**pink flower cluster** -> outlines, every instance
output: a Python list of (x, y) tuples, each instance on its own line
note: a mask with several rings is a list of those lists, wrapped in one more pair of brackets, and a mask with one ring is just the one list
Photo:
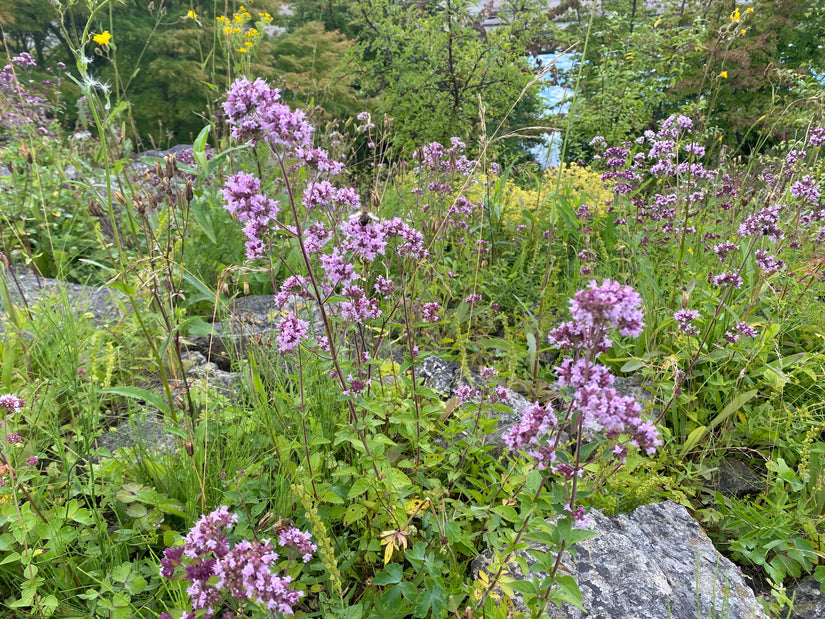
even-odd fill
[[(604, 433), (608, 439), (616, 439), (621, 435), (626, 436), (628, 444), (652, 454), (661, 443), (654, 424), (643, 420), (641, 406), (633, 397), (622, 395), (613, 387), (614, 379), (608, 368), (593, 361), (610, 347), (608, 332), (615, 329), (622, 335), (635, 337), (641, 333), (644, 324), (640, 296), (629, 286), (623, 286), (614, 281), (604, 280), (601, 284), (591, 281), (588, 287), (577, 292), (570, 304), (573, 319), (552, 330), (548, 338), (551, 343), (562, 350), (570, 350), (574, 356), (565, 359), (555, 368), (560, 388), (572, 392), (565, 420), (580, 416), (584, 427)], [(504, 441), (511, 450), (522, 450), (535, 459), (540, 469), (560, 470), (554, 464), (556, 458), (554, 441), (550, 434), (557, 430), (558, 420), (549, 405), (532, 404), (526, 411), (520, 422), (505, 435)], [(618, 444), (616, 454), (622, 456), (626, 449)]]
[(564, 323), (549, 332), (548, 341), (560, 350), (581, 349), (593, 349), (601, 353), (609, 349), (611, 342), (607, 335), (609, 329), (617, 329), (620, 335), (634, 337), (640, 335), (644, 326), (640, 296), (629, 286), (625, 286), (608, 279), (599, 285), (592, 279), (588, 287), (576, 293), (570, 304), (573, 320)]
[[(160, 568), (161, 576), (172, 579), (176, 574), (178, 568), (183, 566), (186, 580), (191, 583), (187, 590), (193, 611), (206, 611), (202, 614), (184, 613), (186, 619), (201, 617), (211, 618), (227, 596), (241, 603), (251, 601), (263, 606), (271, 613), (294, 614), (294, 608), (304, 593), (291, 588), (291, 576), (282, 576), (273, 571), (278, 557), (271, 540), (251, 541), (245, 539), (230, 547), (226, 532), (237, 520), (237, 515), (229, 513), (227, 506), (222, 506), (209, 514), (203, 515), (186, 537), (184, 545), (165, 549)], [(295, 549), (301, 554), (304, 562), (308, 562), (317, 546), (311, 543), (309, 534), (291, 526), (279, 534), (279, 544), (282, 548)], [(159, 619), (173, 619), (168, 613), (162, 613)]]
[(559, 424), (549, 403), (543, 406), (536, 403), (529, 406), (525, 411), (520, 421), (509, 431), (503, 437), (504, 444), (512, 451), (525, 451), (527, 455), (535, 459), (540, 470), (551, 469), (556, 458), (551, 432)]
[(0, 395), (0, 410), (4, 411), (8, 414), (17, 414), (25, 405), (24, 399), (9, 393)]
[(228, 178), (222, 192), (225, 202), (225, 209), (242, 223), (246, 223), (243, 231), (248, 240), (246, 244), (248, 258), (252, 260), (261, 257), (266, 253), (267, 247), (265, 234), (279, 211), (278, 203), (260, 192), (260, 181), (255, 175), (239, 172)]
[(677, 322), (677, 328), (688, 335), (698, 335), (699, 331), (692, 322), (700, 318), (700, 313), (694, 310), (683, 309), (674, 313), (674, 318)]
[(232, 137), (241, 141), (250, 141), (254, 144), (264, 140), (274, 144), (280, 144), (290, 147), (310, 147), (313, 128), (305, 119), (304, 113), (300, 110), (293, 110), (283, 103), (279, 103), (280, 91), (276, 88), (271, 88), (261, 77), (252, 82), (244, 77), (234, 80), (227, 94), (227, 100), (222, 104), (232, 129)]

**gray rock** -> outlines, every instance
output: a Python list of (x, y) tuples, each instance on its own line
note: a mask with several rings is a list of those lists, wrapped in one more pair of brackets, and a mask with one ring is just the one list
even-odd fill
[[(9, 270), (0, 265), (0, 273), (9, 291), (13, 305), (21, 308), (39, 303), (43, 303), (59, 312), (65, 306), (75, 315), (82, 315), (89, 313), (98, 324), (106, 324), (115, 322), (121, 318), (123, 313), (121, 308), (125, 298), (114, 290), (104, 287), (92, 287), (41, 277), (21, 265), (13, 265)], [(7, 310), (0, 299), (0, 306), (5, 312)]]
[(208, 362), (202, 354), (196, 351), (192, 351), (182, 354), (183, 363), (186, 369), (187, 378), (192, 389), (199, 389), (205, 393), (214, 391), (227, 398), (235, 400), (240, 394), (241, 384), (241, 376), (237, 373), (221, 370), (216, 364)]
[(230, 370), (231, 360), (244, 354), (250, 342), (277, 348), (275, 341), (277, 326), (283, 317), (292, 309), (302, 318), (310, 322), (310, 334), (324, 334), (323, 320), (318, 307), (303, 299), (293, 298), (290, 309), (281, 310), (275, 304), (273, 295), (253, 295), (235, 299), (230, 302), (226, 318), (212, 324), (211, 334), (205, 335), (191, 335), (187, 338), (190, 350), (199, 352), (205, 356), (208, 361), (214, 363), (222, 370)]
[(788, 589), (787, 593), (788, 597), (793, 597), (793, 611), (791, 615), (791, 619), (821, 619), (825, 617), (825, 596), (822, 592), (819, 584), (813, 576), (806, 576), (793, 587)]
[(614, 380), (613, 386), (619, 394), (633, 397), (645, 410), (653, 401), (653, 397), (650, 391), (646, 388), (646, 384), (639, 375), (632, 375), (630, 376), (616, 376)]
[(105, 448), (113, 454), (119, 448), (135, 449), (137, 457), (142, 453), (154, 455), (168, 455), (177, 452), (180, 439), (165, 429), (163, 419), (154, 412), (148, 412), (141, 416), (135, 416), (111, 428), (96, 439), (96, 449)]
[[(143, 452), (153, 455), (164, 455), (176, 453), (180, 445), (180, 438), (168, 430), (162, 417), (154, 410), (133, 416), (111, 428), (97, 439), (95, 447), (108, 449), (112, 454), (119, 448), (134, 449), (134, 457), (140, 458)], [(233, 402), (240, 395), (241, 379), (240, 374), (221, 371), (215, 364), (207, 362), (204, 356), (197, 352), (186, 352), (182, 357), (189, 387), (201, 399), (195, 398), (196, 406), (212, 393), (216, 393)], [(183, 418), (187, 415), (183, 392), (185, 386), (183, 380), (170, 380), (182, 427), (186, 427)], [(147, 386), (165, 400), (166, 396), (160, 384), (154, 383)]]
[[(708, 537), (683, 506), (667, 501), (637, 508), (628, 514), (608, 517), (597, 511), (590, 512), (594, 523), (590, 528), (598, 534), (594, 538), (575, 544), (576, 556), (566, 553), (562, 559), (565, 574), (571, 574), (578, 583), (587, 613), (566, 604), (560, 608), (550, 604), (545, 611), (552, 619), (701, 619), (723, 617), (727, 619), (768, 619), (736, 565), (717, 552)], [(491, 565), (494, 554), (488, 549), (472, 562), (473, 575)], [(509, 576), (521, 579), (519, 566), (513, 561), (509, 566)], [(529, 567), (537, 562), (529, 552), (521, 552)], [(517, 609), (524, 609), (523, 600), (518, 595), (515, 601)], [(541, 549), (540, 544), (530, 544), (532, 549)], [(541, 578), (547, 574), (535, 573)]]
[[(477, 389), (486, 383), (477, 373), (471, 373), (467, 376), (462, 377), (459, 363), (445, 361), (435, 356), (431, 356), (424, 359), (416, 368), (416, 377), (424, 380), (424, 384), (438, 393), (446, 400), (452, 397), (461, 384), (474, 385)], [(507, 400), (494, 407), (480, 397), (473, 398), (474, 404), (481, 405), (483, 413), (496, 421), (494, 431), (484, 438), (486, 444), (493, 446), (492, 456), (497, 457), (502, 453), (504, 448), (503, 435), (514, 425), (519, 422), (525, 410), (531, 404), (524, 396), (512, 390), (507, 389)], [(465, 438), (465, 433), (461, 432), (456, 438)]]
[(461, 367), (458, 363), (445, 361), (435, 356), (428, 356), (416, 368), (417, 376), (423, 379), (425, 385), (440, 394), (447, 400), (454, 395), (455, 391), (461, 383), (460, 377)]
[(715, 492), (720, 492), (723, 496), (739, 498), (759, 493), (765, 487), (765, 481), (745, 463), (735, 458), (725, 458), (720, 461), (718, 468), (711, 477), (710, 488)]

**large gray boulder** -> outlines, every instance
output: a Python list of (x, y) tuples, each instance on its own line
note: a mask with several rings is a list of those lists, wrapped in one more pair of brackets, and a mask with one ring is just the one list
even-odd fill
[[(43, 277), (38, 275), (21, 265), (13, 265), (9, 268), (0, 265), (0, 276), (9, 291), (12, 305), (19, 309), (23, 310), (39, 303), (59, 313), (65, 308), (74, 315), (90, 314), (93, 320), (99, 324), (113, 323), (122, 317), (124, 296), (109, 288), (86, 286)], [(0, 298), (0, 309), (7, 312), (11, 309), (6, 307)]]
[[(768, 619), (736, 565), (718, 553), (705, 533), (683, 506), (671, 501), (641, 506), (628, 514), (609, 517), (597, 511), (590, 512), (594, 523), (590, 528), (597, 536), (574, 545), (576, 556), (566, 553), (562, 559), (565, 574), (571, 574), (579, 584), (586, 613), (568, 604), (560, 608), (550, 604), (546, 610), (547, 616), (556, 619), (717, 619)], [(492, 551), (485, 551), (472, 562), (473, 574), (489, 566), (494, 556)], [(517, 564), (514, 560), (509, 566), (509, 577), (523, 578)], [(522, 552), (529, 567), (537, 562), (528, 552)], [(514, 602), (524, 611), (523, 602), (518, 597)], [(537, 543), (531, 548), (542, 548)]]
[(825, 595), (823, 595), (819, 582), (812, 576), (806, 576), (793, 587), (789, 587), (787, 593), (788, 597), (793, 597), (793, 611), (791, 615), (791, 619), (821, 619), (825, 618)]

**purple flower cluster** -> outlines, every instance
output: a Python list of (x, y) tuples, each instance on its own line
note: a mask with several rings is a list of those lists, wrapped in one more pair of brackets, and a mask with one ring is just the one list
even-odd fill
[(20, 411), (25, 405), (24, 399), (12, 394), (8, 393), (6, 394), (0, 395), (0, 409), (11, 415), (19, 413)]
[(739, 234), (744, 237), (748, 237), (764, 235), (769, 237), (772, 241), (783, 238), (783, 232), (778, 226), (779, 217), (782, 210), (781, 206), (776, 203), (766, 206), (744, 220), (739, 227)]
[(340, 315), (344, 320), (359, 323), (380, 317), (382, 313), (378, 306), (378, 300), (374, 298), (368, 298), (366, 294), (359, 286), (354, 285), (344, 286), (342, 293), (348, 298), (340, 304)]
[(313, 128), (306, 120), (303, 111), (290, 109), (287, 105), (280, 103), (280, 91), (276, 88), (271, 88), (261, 77), (252, 82), (243, 77), (235, 80), (228, 91), (226, 100), (223, 104), (224, 111), (232, 128), (232, 137), (240, 141), (256, 144), (261, 141), (266, 141), (273, 145), (278, 144), (291, 148), (301, 147), (306, 148), (310, 147)]
[(756, 264), (764, 271), (766, 275), (771, 275), (783, 269), (785, 265), (784, 261), (770, 254), (765, 250), (756, 250), (754, 255)]
[(698, 330), (694, 324), (692, 324), (694, 320), (700, 319), (700, 313), (694, 310), (683, 309), (674, 313), (674, 318), (677, 322), (677, 328), (688, 335), (698, 335)]
[(812, 175), (804, 175), (802, 179), (793, 183), (790, 188), (790, 192), (793, 197), (816, 206), (819, 201), (820, 195), (820, 189)]
[(441, 309), (440, 305), (436, 302), (427, 302), (422, 307), (422, 313), (423, 319), (427, 322), (438, 322), (440, 319), (439, 313)]
[(301, 556), (304, 564), (311, 560), (313, 551), (317, 550), (317, 546), (311, 542), (311, 536), (309, 532), (303, 532), (295, 527), (291, 527), (283, 530), (279, 533), (279, 545), (283, 548), (291, 549), (297, 552)]
[[(463, 153), (465, 145), (459, 138), (453, 137), (449, 148), (437, 142), (433, 142), (416, 150), (413, 157), (419, 162), (421, 168), (431, 171), (440, 171), (450, 173), (456, 173), (467, 176), (479, 165), (477, 161), (468, 159)], [(416, 168), (413, 173), (418, 174), (422, 169)]]
[(225, 202), (225, 209), (241, 222), (246, 224), (243, 230), (246, 237), (247, 256), (250, 260), (261, 258), (267, 251), (266, 234), (279, 211), (278, 203), (260, 192), (260, 181), (255, 175), (239, 172), (228, 178), (222, 192)]
[[(187, 590), (193, 611), (206, 611), (202, 614), (184, 613), (184, 617), (193, 619), (197, 616), (211, 618), (227, 596), (240, 603), (251, 601), (263, 606), (271, 613), (294, 614), (294, 608), (304, 593), (291, 588), (291, 578), (287, 575), (282, 576), (273, 571), (279, 558), (270, 540), (253, 541), (243, 540), (231, 547), (225, 532), (237, 521), (237, 515), (229, 513), (227, 506), (222, 506), (199, 520), (186, 536), (184, 545), (165, 549), (160, 568), (161, 576), (172, 579), (180, 567), (184, 567), (184, 577), (191, 583)], [(309, 534), (292, 527), (279, 533), (279, 546), (297, 551), (306, 563), (317, 548), (310, 540)], [(164, 613), (160, 618), (171, 619), (171, 615)]]
[(724, 287), (731, 286), (739, 289), (743, 283), (742, 277), (738, 273), (728, 272), (724, 272), (722, 273), (711, 277), (711, 280), (714, 286)]
[[(48, 100), (40, 95), (50, 90), (59, 90), (59, 82), (53, 85), (49, 79), (40, 84), (41, 94), (37, 94), (30, 85), (24, 86), (17, 74), (18, 70), (26, 71), (37, 66), (31, 54), (24, 52), (17, 56), (12, 57), (12, 63), (4, 66), (0, 73), (0, 99), (4, 104), (0, 108), (0, 125), (6, 134), (16, 138), (24, 135), (32, 127), (41, 136), (54, 136), (50, 128), (54, 109)], [(26, 80), (28, 84), (33, 83)]]
[(718, 256), (720, 262), (724, 263), (727, 257), (731, 252), (739, 250), (739, 245), (729, 242), (724, 242), (714, 246), (713, 249), (714, 253)]
[[(565, 420), (570, 420), (572, 415), (580, 416), (583, 426), (589, 429), (602, 432), (611, 440), (624, 434), (630, 444), (652, 455), (661, 442), (654, 424), (642, 420), (642, 408), (634, 398), (618, 393), (613, 386), (614, 378), (609, 369), (593, 360), (610, 347), (609, 330), (617, 330), (621, 335), (635, 337), (640, 335), (644, 324), (640, 297), (632, 288), (606, 279), (601, 285), (592, 280), (588, 287), (577, 292), (570, 304), (573, 319), (552, 330), (547, 340), (560, 349), (572, 352), (572, 357), (566, 358), (555, 368), (559, 387), (572, 393)], [(504, 440), (510, 449), (524, 451), (535, 459), (540, 469), (553, 469), (556, 458), (554, 441), (550, 435), (558, 424), (558, 420), (549, 405), (534, 404), (529, 407), (519, 423), (505, 435)]]
[(620, 336), (635, 337), (641, 334), (644, 325), (640, 297), (630, 286), (623, 286), (617, 282), (607, 279), (600, 286), (592, 279), (588, 287), (576, 293), (570, 304), (573, 320), (563, 323), (549, 332), (548, 341), (560, 350), (581, 349), (593, 349), (601, 353), (609, 349), (611, 342), (607, 335), (608, 329), (618, 329)]
[(520, 421), (503, 436), (504, 443), (512, 451), (523, 451), (536, 460), (537, 466), (540, 470), (550, 469), (554, 464), (556, 457), (551, 434), (559, 423), (549, 403), (543, 406), (536, 403), (527, 407)]
[(733, 330), (726, 331), (725, 336), (727, 343), (735, 343), (741, 336), (750, 337), (756, 337), (757, 333), (756, 329), (750, 326), (745, 322), (739, 322), (734, 326)]
[(455, 396), (458, 401), (463, 404), (469, 402), (474, 398), (478, 396), (478, 390), (470, 385), (463, 383), (458, 386), (455, 392)]
[(292, 352), (306, 336), (309, 328), (309, 322), (300, 319), (291, 311), (287, 316), (282, 319), (278, 326), (278, 331), (277, 340), (279, 344), (279, 352), (282, 353)]

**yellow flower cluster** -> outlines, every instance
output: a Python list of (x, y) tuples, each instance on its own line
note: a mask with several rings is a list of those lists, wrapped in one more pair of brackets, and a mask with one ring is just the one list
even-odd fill
[(258, 13), (258, 21), (254, 22), (251, 14), (242, 4), (237, 12), (233, 13), (232, 18), (221, 16), (216, 17), (217, 22), (223, 25), (223, 31), (232, 46), (236, 46), (236, 51), (243, 53), (248, 53), (257, 45), (261, 37), (260, 29), (271, 23), (273, 18), (269, 13), (264, 12)]
[[(581, 166), (575, 163), (562, 164), (559, 187), (560, 192), (569, 191), (577, 196), (580, 203), (584, 203), (593, 207), (596, 213), (600, 216), (606, 212), (606, 201), (614, 198), (612, 181), (607, 183), (602, 182), (600, 172), (593, 170), (586, 166)], [(559, 180), (559, 168), (551, 168), (545, 172), (544, 182), (545, 186), (549, 186), (551, 190), (555, 190), (557, 180)]]
[(561, 168), (548, 168), (542, 178), (540, 189), (523, 189), (508, 178), (501, 187), (501, 179), (490, 177), (480, 176), (477, 182), (467, 190), (467, 199), (478, 202), (482, 200), (488, 190), (483, 183), (489, 182), (491, 196), (498, 201), (502, 220), (511, 225), (520, 223), (522, 210), (527, 210), (539, 217), (550, 202), (557, 198), (563, 198), (576, 206), (587, 203), (598, 217), (606, 213), (605, 201), (614, 198), (610, 183), (602, 183), (601, 174), (585, 166), (570, 163), (563, 164)]
[(499, 202), (502, 221), (512, 225), (521, 222), (521, 212), (525, 209), (540, 217), (541, 213), (555, 196), (563, 197), (576, 205), (587, 204), (599, 217), (605, 213), (605, 201), (613, 198), (611, 185), (602, 183), (600, 173), (574, 163), (563, 164), (561, 168), (548, 168), (542, 177), (541, 188), (537, 190), (521, 188), (509, 179), (502, 183), (501, 179), (481, 175), (475, 183), (466, 191), (466, 197), (472, 201), (481, 201), (488, 190), (484, 183), (489, 183), (489, 191), (492, 198)]

